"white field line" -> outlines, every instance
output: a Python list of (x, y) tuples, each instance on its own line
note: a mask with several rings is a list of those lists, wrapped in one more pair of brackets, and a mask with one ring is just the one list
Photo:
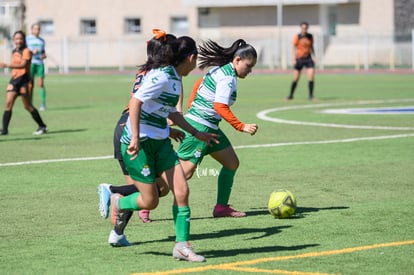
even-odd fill
[[(414, 134), (399, 134), (397, 135), (375, 136), (371, 137), (367, 137), (353, 138), (332, 140), (310, 141), (297, 142), (275, 143), (268, 144), (246, 145), (234, 146), (235, 149), (262, 148), (267, 147), (281, 147), (285, 146), (308, 145), (327, 144), (342, 143), (346, 143), (364, 141), (378, 140), (391, 139), (401, 138), (414, 137)], [(0, 167), (13, 166), (25, 165), (36, 164), (53, 163), (58, 162), (81, 161), (101, 160), (108, 159), (112, 159), (113, 155), (108, 156), (89, 157), (67, 158), (57, 159), (41, 160), (37, 160), (20, 162), (8, 163), (0, 163)]]
[(414, 134), (400, 134), (398, 135), (376, 136), (370, 137), (352, 138), (344, 139), (332, 140), (310, 141), (297, 142), (277, 143), (267, 144), (249, 145), (235, 146), (234, 148), (238, 149), (251, 148), (275, 147), (289, 146), (298, 145), (306, 145), (325, 144), (342, 143), (346, 143), (362, 141), (380, 140), (387, 139), (392, 139), (401, 138), (414, 137)]
[(290, 110), (305, 109), (319, 108), (337, 106), (356, 105), (379, 104), (389, 103), (404, 102), (410, 102), (414, 101), (414, 99), (391, 99), (389, 100), (381, 100), (359, 101), (354, 102), (334, 103), (313, 104), (301, 105), (294, 105), (275, 108), (264, 110), (258, 113), (257, 116), (260, 119), (273, 122), (285, 124), (310, 126), (325, 127), (343, 128), (352, 129), (366, 129), (389, 130), (394, 130), (409, 131), (414, 130), (414, 127), (404, 127), (382, 126), (358, 125), (335, 124), (310, 122), (298, 121), (281, 119), (267, 116), (271, 113)]
[(58, 159), (38, 160), (20, 162), (8, 163), (0, 163), (0, 167), (9, 166), (29, 165), (30, 164), (38, 164), (51, 163), (60, 162), (79, 161), (98, 160), (108, 159), (113, 158), (113, 155), (109, 156), (106, 156), (90, 157), (67, 158)]

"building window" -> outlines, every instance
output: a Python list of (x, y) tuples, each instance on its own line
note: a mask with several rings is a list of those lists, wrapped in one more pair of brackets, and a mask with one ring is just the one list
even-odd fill
[(189, 25), (187, 17), (172, 17), (171, 20), (171, 29), (172, 33), (179, 34), (188, 34), (189, 30)]
[(126, 18), (125, 21), (125, 33), (130, 34), (137, 33), (141, 33), (141, 19), (139, 18)]
[(94, 19), (85, 19), (81, 20), (81, 34), (86, 35), (92, 35), (96, 34), (96, 20)]
[(41, 30), (41, 33), (44, 35), (53, 35), (54, 33), (54, 24), (53, 20), (40, 20), (39, 22)]

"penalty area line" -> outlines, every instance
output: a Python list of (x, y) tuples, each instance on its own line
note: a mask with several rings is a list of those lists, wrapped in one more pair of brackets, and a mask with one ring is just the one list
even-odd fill
[[(284, 261), (288, 260), (327, 256), (338, 255), (381, 248), (390, 247), (397, 247), (407, 245), (414, 245), (414, 240), (408, 240), (406, 241), (401, 241), (369, 245), (332, 250), (299, 254), (266, 258), (259, 258), (251, 260), (235, 262), (225, 264), (209, 265), (199, 267), (161, 271), (138, 273), (133, 273), (129, 275), (159, 275), (182, 274), (187, 273), (202, 272), (210, 270), (235, 270), (248, 272), (252, 272), (255, 268), (244, 268), (240, 266), (257, 264), (267, 262), (280, 261)], [(269, 273), (282, 274), (322, 275), (324, 273), (305, 273), (283, 270), (265, 270)]]

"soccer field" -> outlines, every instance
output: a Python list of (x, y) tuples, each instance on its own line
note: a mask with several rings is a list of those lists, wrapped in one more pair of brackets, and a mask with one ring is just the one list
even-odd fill
[[(46, 81), (48, 110), (41, 113), (49, 129), (49, 134), (37, 137), (31, 134), (37, 127), (18, 99), (14, 108), (8, 136), (0, 136), (0, 221), (0, 266), (1, 274), (291, 274), (299, 275), (342, 274), (414, 274), (414, 94), (414, 74), (347, 74), (317, 74), (315, 82), (316, 101), (308, 102), (306, 76), (300, 80), (293, 101), (284, 102), (290, 88), (291, 75), (252, 75), (238, 82), (238, 99), (232, 110), (242, 122), (259, 124), (258, 134), (251, 136), (235, 131), (225, 121), (220, 124), (232, 142), (240, 159), (230, 202), (235, 208), (247, 212), (248, 217), (214, 219), (211, 214), (215, 203), (217, 174), (221, 167), (211, 158), (207, 156), (190, 182), (191, 230), (191, 244), (196, 252), (206, 257), (206, 263), (179, 262), (172, 259), (174, 232), (171, 210), (172, 195), (162, 198), (157, 209), (151, 212), (152, 223), (144, 224), (134, 215), (125, 233), (134, 246), (122, 248), (111, 248), (106, 241), (112, 226), (109, 219), (104, 221), (99, 215), (96, 189), (99, 183), (123, 184), (123, 178), (117, 162), (113, 158), (112, 138), (114, 126), (129, 98), (133, 75), (48, 75)], [(271, 192), (282, 188), (292, 191), (298, 202), (297, 215), (288, 219), (275, 219), (267, 212), (267, 201)], [(3, 112), (8, 75), (0, 77), (0, 105)], [(186, 97), (198, 75), (191, 75), (183, 80)], [(38, 89), (34, 90), (34, 105), (39, 108)]]

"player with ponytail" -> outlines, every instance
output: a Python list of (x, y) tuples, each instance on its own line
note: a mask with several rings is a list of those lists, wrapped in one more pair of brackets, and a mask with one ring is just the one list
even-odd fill
[(191, 178), (195, 170), (205, 155), (210, 155), (222, 165), (218, 178), (217, 200), (213, 212), (213, 217), (244, 217), (246, 213), (233, 209), (228, 205), (236, 171), (239, 165), (239, 160), (229, 140), (219, 126), (220, 120), (225, 119), (235, 130), (254, 135), (258, 128), (257, 124), (242, 123), (234, 114), (229, 107), (235, 103), (237, 96), (237, 78), (244, 78), (251, 72), (257, 61), (257, 54), (254, 47), (239, 39), (226, 49), (213, 41), (209, 40), (199, 47), (199, 68), (212, 67), (204, 77), (195, 94), (193, 101), (188, 104), (190, 107), (185, 119), (198, 131), (213, 133), (218, 135), (219, 143), (208, 146), (197, 140), (192, 132), (187, 132), (185, 138), (180, 144), (177, 152), (187, 179)]
[(168, 185), (174, 196), (172, 211), (176, 234), (175, 244), (173, 250), (173, 258), (196, 262), (206, 261), (204, 257), (193, 252), (189, 243), (190, 231), (190, 223), (189, 190), (186, 179), (170, 140), (169, 136), (170, 130), (167, 122), (167, 118), (184, 130), (192, 133), (199, 140), (208, 145), (217, 141), (216, 134), (198, 131), (186, 121), (176, 107), (181, 94), (182, 86), (182, 77), (187, 75), (195, 68), (197, 59), (197, 49), (195, 41), (189, 37), (180, 37), (171, 43), (173, 55), (167, 62), (171, 64), (151, 69), (147, 74), (138, 92), (131, 97), (129, 104), (129, 116), (123, 131), (121, 139), (121, 151), (126, 168), (135, 186), (139, 191), (127, 196), (116, 194), (111, 196), (112, 211), (115, 225), (108, 239), (109, 244), (113, 246), (129, 246), (124, 233), (131, 211), (138, 211), (144, 209), (151, 210), (157, 207), (160, 195), (155, 181), (159, 177)]

